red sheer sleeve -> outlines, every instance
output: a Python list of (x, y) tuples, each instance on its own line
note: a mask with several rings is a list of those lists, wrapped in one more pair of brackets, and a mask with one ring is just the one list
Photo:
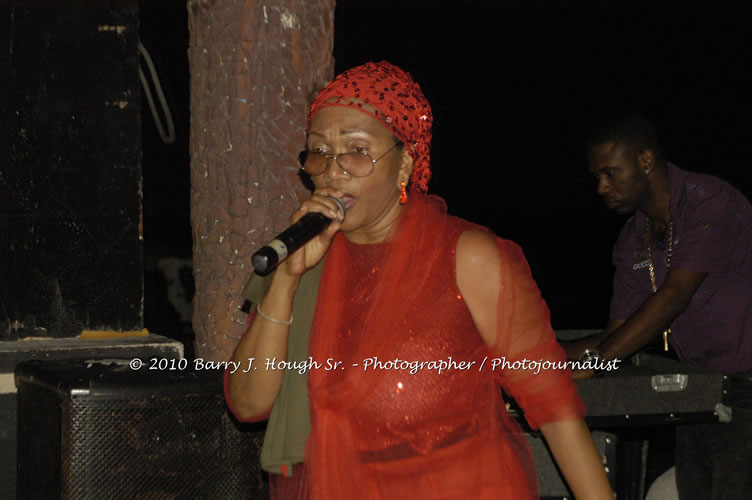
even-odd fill
[(566, 354), (558, 343), (550, 323), (550, 313), (531, 274), (529, 267), (520, 247), (511, 241), (498, 240), (501, 263), (496, 342), (490, 347), (493, 355), (506, 362), (503, 369), (494, 369), (495, 377), (508, 394), (514, 398), (524, 411), (529, 425), (534, 429), (547, 422), (569, 418), (581, 418), (585, 412), (585, 407), (578, 394), (569, 369), (565, 366)]

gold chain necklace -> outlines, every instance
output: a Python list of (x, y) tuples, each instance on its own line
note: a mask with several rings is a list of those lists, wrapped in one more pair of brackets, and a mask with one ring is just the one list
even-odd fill
[[(646, 217), (646, 233), (645, 237), (647, 246), (648, 266), (650, 279), (652, 287), (653, 293), (657, 291), (650, 239), (650, 235), (652, 227), (651, 219)], [(667, 275), (670, 269), (673, 246), (673, 221), (669, 219), (668, 230), (668, 237), (669, 239), (668, 248), (666, 252), (666, 273)], [(668, 335), (672, 332), (670, 327), (663, 331), (663, 335), (664, 351), (668, 351)]]

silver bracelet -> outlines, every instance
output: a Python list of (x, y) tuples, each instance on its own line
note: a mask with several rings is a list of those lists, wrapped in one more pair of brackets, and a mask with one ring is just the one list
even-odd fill
[(263, 313), (260, 309), (260, 305), (256, 304), (256, 310), (257, 314), (267, 321), (274, 324), (289, 326), (293, 323), (293, 315), (291, 314), (289, 321), (279, 320), (271, 317)]
[(592, 361), (596, 359), (600, 359), (600, 352), (596, 349), (586, 349), (579, 355), (578, 361), (585, 362)]

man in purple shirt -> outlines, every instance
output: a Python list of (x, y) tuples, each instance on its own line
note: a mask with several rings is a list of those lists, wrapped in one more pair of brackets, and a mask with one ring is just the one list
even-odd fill
[[(613, 251), (615, 275), (609, 322), (603, 334), (567, 346), (568, 353), (575, 358), (585, 349), (596, 349), (598, 357), (605, 360), (626, 358), (657, 337), (672, 346), (680, 359), (718, 372), (733, 374), (752, 372), (752, 206), (735, 187), (718, 178), (684, 171), (664, 160), (652, 126), (644, 118), (633, 116), (612, 119), (595, 132), (588, 144), (589, 171), (598, 179), (598, 191), (609, 208), (623, 214), (635, 213), (623, 227)], [(750, 498), (752, 491), (752, 391), (741, 384), (732, 396), (733, 423), (677, 427), (677, 483), (681, 498)]]
[[(636, 213), (623, 227), (612, 254), (616, 271), (610, 313), (611, 320), (630, 320), (640, 313), (662, 333), (669, 325), (668, 341), (681, 359), (723, 373), (743, 372), (752, 368), (752, 210), (746, 198), (729, 184), (715, 177), (688, 172), (669, 163), (653, 168), (658, 185), (667, 190), (668, 196), (664, 201), (667, 212), (658, 205), (651, 216), (638, 205)], [(611, 160), (602, 154), (607, 149), (602, 146), (594, 150), (601, 153), (594, 173), (599, 177), (600, 190), (607, 204), (620, 210), (629, 204), (621, 201), (615, 189), (610, 189), (613, 177), (608, 177)], [(649, 310), (653, 300), (667, 306), (652, 316), (640, 308)], [(650, 278), (651, 265), (654, 269), (655, 293)], [(632, 326), (620, 321), (620, 327)]]

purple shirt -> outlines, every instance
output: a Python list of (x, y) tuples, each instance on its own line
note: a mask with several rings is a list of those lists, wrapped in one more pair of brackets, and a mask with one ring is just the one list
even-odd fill
[[(707, 273), (707, 277), (696, 291), (687, 309), (672, 323), (669, 341), (681, 359), (719, 372), (733, 373), (752, 369), (752, 207), (743, 194), (726, 182), (716, 177), (688, 172), (669, 164), (670, 213), (673, 221), (673, 249), (671, 267)], [(610, 311), (611, 319), (628, 319), (653, 292), (649, 275), (645, 236), (646, 217), (638, 211), (623, 227), (613, 251), (613, 260), (615, 267), (614, 290)], [(665, 241), (651, 241), (656, 284), (659, 288), (666, 278)]]

